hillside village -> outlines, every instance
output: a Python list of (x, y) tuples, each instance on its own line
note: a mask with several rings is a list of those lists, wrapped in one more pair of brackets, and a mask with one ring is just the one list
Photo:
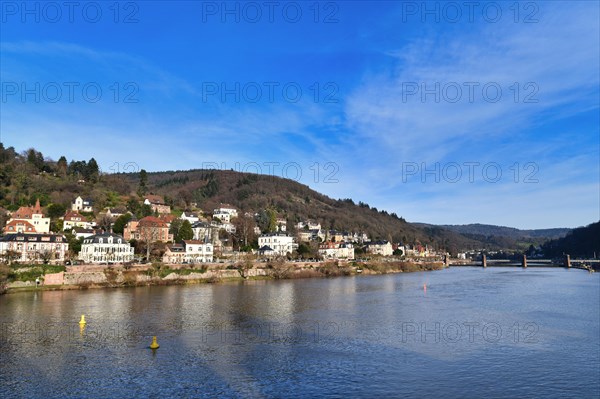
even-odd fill
[(77, 196), (62, 216), (50, 217), (47, 213), (53, 209), (42, 209), (39, 198), (33, 206), (22, 206), (13, 212), (6, 211), (7, 219), (0, 242), (0, 255), (6, 263), (97, 264), (125, 264), (161, 261), (166, 264), (190, 264), (235, 261), (245, 254), (252, 254), (263, 260), (273, 259), (354, 260), (358, 256), (395, 256), (426, 257), (439, 255), (421, 244), (410, 246), (385, 240), (372, 240), (364, 233), (325, 229), (318, 221), (306, 220), (289, 226), (285, 215), (276, 215), (274, 211), (244, 212), (229, 204), (222, 204), (209, 212), (194, 206), (177, 215), (160, 195), (146, 194), (138, 204), (144, 216), (139, 218), (127, 207), (97, 209), (92, 199)]

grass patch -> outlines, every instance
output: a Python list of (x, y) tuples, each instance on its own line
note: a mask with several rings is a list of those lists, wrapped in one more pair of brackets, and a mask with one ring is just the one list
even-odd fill
[(44, 274), (50, 274), (62, 272), (66, 272), (66, 267), (62, 265), (11, 265), (8, 274), (8, 282), (19, 281), (25, 282), (30, 281), (34, 281), (38, 278), (43, 277)]

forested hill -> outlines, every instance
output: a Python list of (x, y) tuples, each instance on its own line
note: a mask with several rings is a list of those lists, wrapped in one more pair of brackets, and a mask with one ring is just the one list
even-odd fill
[[(192, 170), (148, 173), (148, 188), (156, 194), (162, 195), (170, 202), (180, 207), (195, 202), (203, 209), (210, 210), (222, 203), (232, 204), (246, 212), (255, 212), (265, 208), (275, 210), (279, 216), (286, 218), (290, 224), (309, 219), (320, 222), (323, 228), (367, 233), (372, 239), (387, 239), (395, 242), (428, 244), (454, 251), (465, 248), (479, 248), (481, 243), (453, 232), (436, 227), (421, 228), (405, 221), (402, 217), (370, 206), (362, 202), (355, 203), (352, 199), (332, 199), (311, 189), (307, 186), (292, 180), (271, 176), (243, 173), (225, 170)], [(134, 186), (139, 182), (140, 173), (120, 175), (128, 179), (130, 186)]]
[(572, 258), (590, 258), (600, 256), (600, 221), (587, 226), (578, 228), (573, 230), (564, 237), (546, 242), (542, 247), (544, 254), (548, 256), (557, 257), (563, 254), (570, 254)]
[[(532, 238), (538, 238), (555, 239), (563, 237), (573, 229), (567, 228), (535, 229), (531, 230), (525, 230), (502, 226), (482, 224), (467, 224), (465, 225), (438, 225), (442, 228), (464, 234), (485, 236), (508, 237), (513, 239)], [(418, 225), (423, 226), (427, 226), (427, 224), (415, 223)]]
[(19, 206), (32, 205), (37, 198), (54, 219), (60, 216), (57, 211), (68, 207), (77, 195), (93, 200), (96, 213), (106, 207), (132, 208), (146, 194), (160, 194), (176, 213), (195, 206), (209, 213), (221, 203), (228, 203), (237, 207), (244, 212), (257, 212), (268, 209), (276, 212), (279, 217), (287, 218), (288, 226), (293, 226), (296, 222), (310, 219), (320, 222), (323, 228), (367, 233), (371, 239), (384, 239), (410, 244), (418, 243), (426, 244), (455, 253), (460, 250), (477, 249), (525, 249), (532, 243), (539, 244), (537, 240), (523, 242), (507, 237), (468, 235), (438, 226), (407, 223), (401, 216), (371, 207), (367, 204), (349, 199), (332, 199), (292, 180), (277, 177), (222, 170), (200, 170), (111, 174), (101, 174), (94, 158), (87, 161), (67, 160), (64, 156), (55, 161), (44, 157), (41, 152), (31, 149), (19, 154), (13, 147), (5, 148), (0, 142), (0, 207), (15, 211)]

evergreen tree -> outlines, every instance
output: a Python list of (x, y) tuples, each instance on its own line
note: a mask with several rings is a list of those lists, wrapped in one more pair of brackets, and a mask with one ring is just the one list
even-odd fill
[(179, 242), (185, 240), (191, 240), (193, 237), (193, 232), (191, 223), (187, 220), (184, 220), (180, 227), (176, 237), (175, 241)]

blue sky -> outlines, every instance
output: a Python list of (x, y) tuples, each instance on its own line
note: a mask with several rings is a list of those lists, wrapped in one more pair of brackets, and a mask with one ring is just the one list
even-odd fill
[(415, 221), (442, 224), (488, 223), (523, 228), (574, 227), (600, 220), (600, 31), (599, 2), (479, 2), (471, 8), (464, 2), (159, 2), (80, 2), (71, 9), (62, 2), (9, 2), (2, 2), (0, 49), (1, 96), (0, 133), (3, 144), (22, 150), (34, 146), (50, 158), (87, 159), (95, 157), (104, 171), (138, 167), (151, 171), (200, 168), (209, 165), (235, 170), (260, 171), (294, 179), (334, 198), (352, 198)]

